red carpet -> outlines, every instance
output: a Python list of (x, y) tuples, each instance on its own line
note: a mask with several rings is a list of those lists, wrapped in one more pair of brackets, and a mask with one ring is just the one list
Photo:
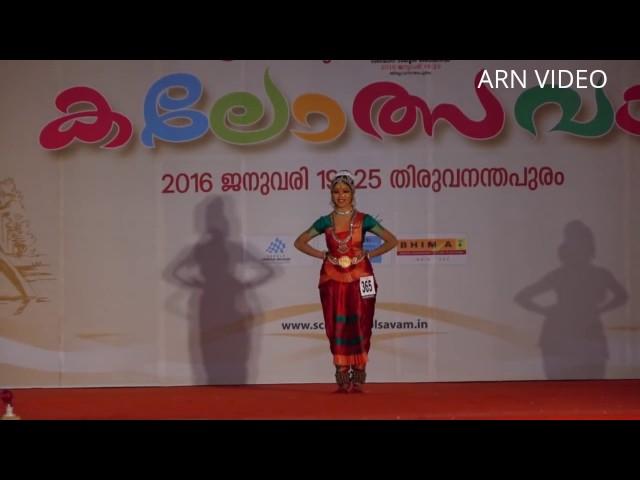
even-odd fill
[(319, 384), (175, 387), (14, 389), (14, 412), (24, 420), (49, 419), (360, 419), (578, 419), (640, 419), (640, 380), (594, 380), (590, 381), (534, 381), (439, 383), (413, 383), (367, 384), (363, 394), (335, 394), (333, 384)]

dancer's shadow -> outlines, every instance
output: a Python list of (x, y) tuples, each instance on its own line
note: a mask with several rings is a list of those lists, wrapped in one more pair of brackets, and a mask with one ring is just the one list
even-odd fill
[(189, 346), (196, 384), (227, 384), (234, 385), (247, 383), (248, 363), (251, 353), (251, 319), (262, 312), (253, 288), (265, 282), (275, 274), (273, 268), (256, 258), (240, 244), (229, 238), (230, 221), (237, 221), (231, 198), (209, 197), (197, 205), (194, 214), (197, 230), (201, 237), (197, 244), (184, 249), (165, 271), (164, 275), (166, 280), (190, 290), (189, 307)]
[[(605, 377), (608, 354), (607, 342), (601, 319), (602, 314), (626, 304), (628, 293), (607, 269), (592, 264), (596, 252), (594, 234), (582, 221), (573, 220), (565, 226), (563, 243), (558, 247), (558, 255), (562, 265), (515, 295), (515, 300), (522, 308), (545, 316), (540, 339), (545, 373), (548, 379), (600, 379)], [(533, 300), (546, 292), (555, 292), (556, 302), (548, 306)]]

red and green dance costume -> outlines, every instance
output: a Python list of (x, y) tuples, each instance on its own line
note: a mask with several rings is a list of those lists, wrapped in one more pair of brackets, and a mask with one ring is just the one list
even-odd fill
[[(344, 269), (325, 258), (320, 273), (319, 288), (324, 318), (325, 328), (334, 362), (337, 367), (356, 366), (363, 369), (367, 362), (372, 330), (376, 297), (361, 298), (359, 278), (373, 275), (372, 265), (367, 257), (361, 261)], [(337, 258), (344, 256), (360, 258), (364, 253), (362, 248), (365, 232), (370, 231), (374, 232), (382, 227), (372, 216), (356, 211), (351, 221), (351, 236), (349, 240), (350, 231), (336, 232), (330, 215), (319, 218), (311, 227), (318, 233), (324, 233), (329, 256)]]

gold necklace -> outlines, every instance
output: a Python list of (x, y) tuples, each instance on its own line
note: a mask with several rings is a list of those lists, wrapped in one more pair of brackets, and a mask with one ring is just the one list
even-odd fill
[(355, 216), (353, 209), (348, 213), (353, 213), (349, 223), (349, 235), (343, 240), (338, 239), (335, 234), (335, 222), (333, 222), (333, 217), (332, 220), (333, 227), (331, 230), (331, 235), (334, 240), (338, 245), (337, 250), (341, 253), (345, 253), (349, 251), (348, 243), (352, 239), (353, 229), (353, 220)]

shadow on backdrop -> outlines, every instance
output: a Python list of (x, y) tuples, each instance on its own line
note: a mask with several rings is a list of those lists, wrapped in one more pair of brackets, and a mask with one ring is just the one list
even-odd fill
[[(188, 319), (189, 323), (189, 346), (196, 384), (222, 384), (235, 385), (247, 383), (250, 353), (252, 348), (251, 335), (251, 318), (262, 313), (258, 299), (253, 289), (271, 278), (274, 274), (274, 269), (253, 256), (239, 243), (229, 238), (231, 222), (238, 222), (239, 217), (234, 211), (232, 198), (208, 197), (196, 206), (194, 214), (196, 230), (201, 237), (195, 245), (184, 249), (165, 271), (165, 279), (181, 287), (189, 289)], [(244, 280), (245, 274), (250, 274), (253, 278)]]
[[(526, 310), (545, 316), (539, 343), (542, 352), (545, 375), (549, 379), (601, 379), (605, 377), (608, 349), (601, 314), (626, 304), (628, 293), (607, 269), (592, 264), (596, 254), (595, 239), (592, 230), (582, 222), (575, 220), (565, 225), (563, 241), (558, 249), (558, 256), (562, 265), (531, 285), (526, 287), (516, 294), (515, 302)], [(541, 304), (536, 298), (548, 292), (555, 292), (556, 302), (550, 305)]]

